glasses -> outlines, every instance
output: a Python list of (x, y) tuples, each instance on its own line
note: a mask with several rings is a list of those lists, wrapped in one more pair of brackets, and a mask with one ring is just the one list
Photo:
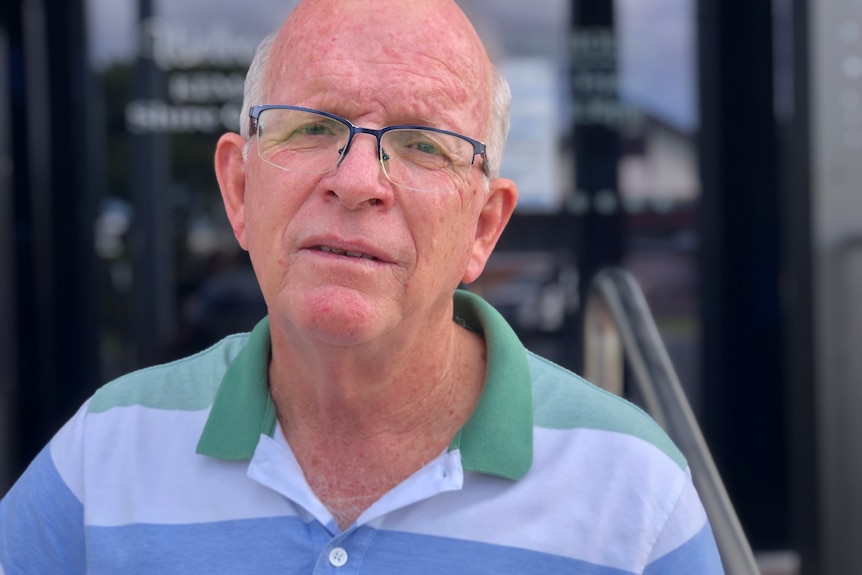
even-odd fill
[(288, 171), (309, 174), (322, 174), (338, 168), (346, 156), (357, 132), (376, 136), (378, 157), (385, 175), (390, 182), (400, 187), (418, 191), (437, 192), (455, 191), (465, 186), (476, 155), (481, 155), (485, 166), (485, 144), (454, 132), (425, 126), (405, 125), (388, 126), (378, 130), (355, 126), (347, 119), (326, 112), (294, 106), (276, 105), (263, 105), (250, 108), (250, 138), (256, 137), (256, 147), (260, 158), (272, 166)]

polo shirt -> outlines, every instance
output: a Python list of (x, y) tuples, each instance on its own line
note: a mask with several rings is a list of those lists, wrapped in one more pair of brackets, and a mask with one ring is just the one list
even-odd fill
[(706, 575), (723, 572), (710, 527), (684, 458), (656, 423), (634, 405), (598, 389), (572, 373), (525, 350), (503, 318), (481, 298), (460, 290), (455, 296), (455, 316), (484, 336), (488, 347), (485, 389), (473, 414), (445, 451), (370, 506), (352, 526), (342, 531), (311, 490), (279, 426), (266, 379), (271, 344), (268, 320), (261, 321), (251, 333), (231, 336), (195, 356), (129, 374), (102, 387), (54, 437), (0, 503), (0, 575), (60, 573), (137, 573), (434, 574), (575, 573), (597, 575), (695, 573)]

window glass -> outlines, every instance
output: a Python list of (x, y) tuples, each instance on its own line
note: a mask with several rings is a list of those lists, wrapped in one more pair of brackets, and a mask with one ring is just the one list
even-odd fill
[(291, 10), (295, 2), (261, 0), (239, 3), (228, 1), (170, 1), (88, 0), (89, 60), (99, 81), (104, 112), (100, 167), (102, 186), (95, 247), (101, 263), (103, 374), (107, 379), (144, 364), (167, 360), (201, 349), (226, 334), (250, 329), (266, 312), (245, 252), (240, 251), (227, 222), (213, 171), (213, 155), (217, 139), (225, 130), (238, 131), (244, 75), (258, 42)]
[[(529, 347), (571, 367), (579, 307), (578, 240), (591, 250), (590, 238), (574, 240), (584, 217), (597, 211), (619, 214), (623, 228), (622, 262), (642, 283), (684, 382), (696, 382), (698, 334), (696, 270), (698, 238), (694, 216), (700, 192), (695, 135), (698, 124), (693, 0), (617, 0), (608, 26), (574, 34), (570, 0), (459, 0), (512, 86), (513, 104), (510, 135), (501, 174), (518, 182), (521, 199), (512, 225), (480, 281), (472, 287), (499, 307)], [(246, 254), (238, 249), (225, 217), (211, 164), (215, 143), (222, 131), (238, 129), (244, 74), (256, 45), (297, 3), (279, 0), (215, 1), (87, 0), (90, 63), (98, 78), (104, 113), (97, 127), (103, 141), (95, 161), (101, 175), (101, 209), (96, 223), (96, 250), (101, 262), (103, 372), (106, 379), (142, 365), (196, 351), (229, 332), (249, 329), (265, 312)], [(583, 119), (607, 118), (619, 146), (614, 161), (614, 189), (599, 195), (578, 189), (578, 172), (595, 166), (578, 165), (575, 132)], [(580, 53), (604, 41), (614, 57), (603, 74), (572, 75)]]
[(697, 207), (701, 192), (696, 137), (699, 121), (696, 59), (697, 55), (695, 3), (691, 0), (616, 0), (620, 99), (638, 112), (619, 130), (622, 143), (618, 171), (621, 208), (625, 213), (626, 245), (623, 264), (639, 280), (658, 323), (661, 334), (695, 411), (700, 411), (699, 364), (700, 333), (698, 273), (699, 233), (697, 225)]

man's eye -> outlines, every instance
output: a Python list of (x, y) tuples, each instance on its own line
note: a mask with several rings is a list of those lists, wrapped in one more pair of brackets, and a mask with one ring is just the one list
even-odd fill
[(309, 125), (303, 126), (293, 132), (294, 134), (299, 135), (309, 136), (326, 135), (332, 133), (327, 127), (321, 124), (313, 124)]
[(431, 142), (425, 141), (416, 143), (413, 147), (418, 151), (423, 153), (435, 155), (442, 155), (443, 151), (437, 146)]

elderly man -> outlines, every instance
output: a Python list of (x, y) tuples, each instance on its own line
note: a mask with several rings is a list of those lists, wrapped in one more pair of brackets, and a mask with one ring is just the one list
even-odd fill
[(133, 373), (100, 389), (41, 453), (0, 506), (0, 572), (6, 573), (573, 573), (721, 573), (713, 537), (684, 459), (653, 421), (621, 399), (603, 393), (572, 374), (524, 350), (504, 320), (485, 302), (456, 288), (478, 278), (517, 202), (516, 184), (497, 175), (507, 124), (508, 87), (492, 66), (471, 24), (451, 0), (305, 0), (291, 15), (276, 36), (263, 43), (248, 74), (243, 134), (225, 134), (218, 143), (215, 165), (227, 212), (239, 244), (249, 252), (269, 313), (249, 334), (236, 335), (186, 360)]

